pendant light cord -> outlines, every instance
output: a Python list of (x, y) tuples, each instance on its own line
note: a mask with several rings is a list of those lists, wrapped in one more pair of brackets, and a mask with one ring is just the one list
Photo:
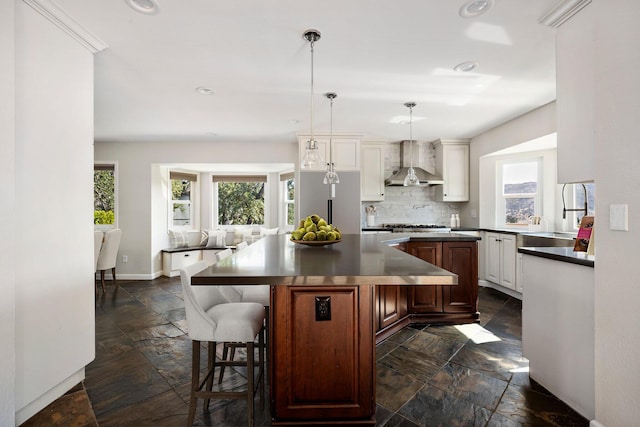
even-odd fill
[(412, 110), (413, 106), (410, 105), (409, 107), (410, 111), (410, 123), (409, 121), (410, 127), (410, 167), (413, 168), (413, 147), (412, 128)]
[(330, 96), (330, 132), (329, 151), (329, 155), (330, 159), (329, 160), (331, 169), (333, 172), (333, 165), (332, 150), (332, 146), (333, 124), (333, 101), (335, 97), (336, 96), (332, 96), (331, 98)]
[(310, 43), (311, 49), (311, 85), (310, 106), (310, 110), (311, 114), (310, 119), (310, 131), (311, 135), (310, 142), (310, 147), (308, 148), (314, 149), (316, 144), (314, 139), (313, 130), (313, 105), (314, 83), (314, 46), (315, 40), (311, 39)]

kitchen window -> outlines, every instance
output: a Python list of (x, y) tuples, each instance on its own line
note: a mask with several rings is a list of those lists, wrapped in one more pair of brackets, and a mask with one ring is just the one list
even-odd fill
[(527, 227), (531, 216), (540, 216), (542, 211), (542, 158), (514, 161), (505, 160), (497, 163), (497, 202), (498, 221), (497, 226), (502, 227)]
[(265, 225), (265, 185), (267, 181), (267, 177), (263, 175), (248, 175), (246, 176), (213, 176), (214, 188), (214, 214), (217, 219), (217, 224), (222, 226), (227, 225)]
[(110, 229), (117, 228), (117, 163), (113, 162), (101, 162), (94, 164), (94, 224), (96, 229)]
[(281, 182), (280, 192), (283, 203), (282, 202), (281, 228), (288, 230), (293, 230), (295, 223), (295, 186), (294, 173), (280, 174), (280, 184)]
[(197, 228), (195, 219), (196, 205), (196, 198), (197, 176), (196, 174), (173, 171), (170, 171), (170, 183), (169, 190), (170, 194), (169, 199), (169, 229), (174, 230), (189, 230)]

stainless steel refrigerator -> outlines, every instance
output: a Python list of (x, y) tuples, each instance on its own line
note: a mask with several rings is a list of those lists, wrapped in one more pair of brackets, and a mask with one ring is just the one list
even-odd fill
[(332, 205), (332, 223), (344, 234), (360, 234), (361, 228), (360, 171), (338, 171), (340, 183), (335, 184), (335, 197), (332, 197), (332, 189), (330, 184), (324, 184), (323, 179), (325, 175), (325, 171), (300, 171), (300, 178), (297, 184), (299, 201), (297, 215), (298, 221), (302, 218), (315, 213), (329, 221), (328, 205)]

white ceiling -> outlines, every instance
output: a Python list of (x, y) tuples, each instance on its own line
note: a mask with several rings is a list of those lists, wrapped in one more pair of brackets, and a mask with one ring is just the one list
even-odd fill
[[(301, 36), (307, 28), (316, 28), (323, 36), (315, 45), (314, 132), (329, 131), (329, 101), (321, 95), (329, 90), (339, 94), (334, 103), (333, 132), (356, 132), (393, 141), (408, 139), (409, 127), (390, 122), (395, 118), (408, 115), (407, 101), (415, 101), (414, 116), (413, 139), (470, 138), (555, 99), (555, 30), (537, 22), (558, 0), (495, 0), (495, 7), (486, 14), (470, 19), (461, 18), (457, 11), (466, 0), (406, 0), (384, 1), (360, 0), (255, 0), (233, 1), (199, 0), (159, 0), (159, 13), (150, 16), (135, 11), (123, 0), (56, 0), (67, 13), (109, 46), (95, 56), (95, 136), (97, 141), (216, 141), (295, 142), (297, 132), (308, 132), (310, 125), (310, 44)], [(478, 61), (478, 69), (469, 73), (456, 73), (451, 68), (464, 61)], [(202, 96), (195, 89), (201, 86), (210, 87), (216, 93)]]

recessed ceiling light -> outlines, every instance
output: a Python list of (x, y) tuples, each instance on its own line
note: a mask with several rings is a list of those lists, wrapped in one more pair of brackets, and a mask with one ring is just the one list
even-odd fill
[(459, 64), (454, 67), (453, 70), (457, 72), (469, 72), (477, 68), (478, 64), (477, 62), (472, 61), (468, 61)]
[(199, 93), (203, 95), (210, 95), (214, 94), (214, 93), (213, 89), (206, 87), (197, 87), (196, 90)]
[(489, 11), (494, 5), (494, 0), (470, 0), (463, 4), (459, 10), (459, 15), (464, 18), (472, 18), (483, 14)]
[(158, 5), (156, 0), (125, 0), (126, 3), (133, 9), (139, 12), (146, 14), (156, 14), (158, 11)]

